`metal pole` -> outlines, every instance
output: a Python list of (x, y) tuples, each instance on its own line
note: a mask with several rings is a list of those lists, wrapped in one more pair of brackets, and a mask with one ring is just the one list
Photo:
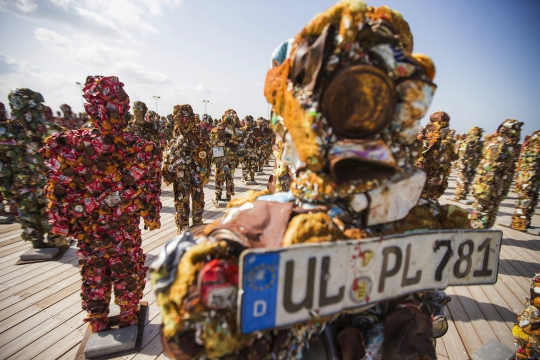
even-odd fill
[(209, 103), (209, 100), (203, 100), (203, 101), (205, 105), (205, 118), (207, 118), (207, 103)]
[(156, 113), (158, 113), (158, 99), (160, 99), (160, 96), (153, 96), (153, 97), (156, 101)]
[[(81, 98), (81, 113), (84, 113), (85, 112), (84, 107), (84, 101), (82, 95)], [(76, 82), (77, 85), (79, 85), (81, 92), (82, 94), (83, 92), (83, 87), (81, 83), (80, 82)]]

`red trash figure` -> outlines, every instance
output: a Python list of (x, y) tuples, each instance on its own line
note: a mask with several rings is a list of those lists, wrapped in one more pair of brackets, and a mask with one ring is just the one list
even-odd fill
[(84, 87), (85, 109), (91, 118), (92, 128), (67, 131), (47, 138), (41, 151), (49, 169), (46, 193), (51, 202), (48, 211), (53, 233), (71, 235), (78, 241), (82, 280), (82, 307), (89, 312), (85, 322), (90, 322), (91, 332), (100, 332), (108, 329), (108, 317), (111, 289), (115, 295), (115, 301), (121, 309), (119, 327), (136, 325), (138, 321), (137, 313), (145, 284), (146, 271), (145, 258), (141, 245), (140, 217), (144, 218), (145, 228), (156, 229), (160, 227), (161, 157), (159, 148), (154, 144), (124, 130), (127, 125), (125, 117), (129, 109), (129, 98), (118, 78), (113, 76), (88, 76)]

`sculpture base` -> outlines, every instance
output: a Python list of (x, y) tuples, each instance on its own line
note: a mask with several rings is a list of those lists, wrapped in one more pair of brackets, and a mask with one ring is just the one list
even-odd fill
[(140, 351), (141, 347), (144, 328), (147, 319), (148, 311), (148, 302), (141, 300), (138, 318), (139, 316), (138, 325), (124, 328), (118, 328), (117, 324), (119, 320), (117, 316), (109, 317), (109, 323), (112, 329), (98, 333), (92, 333), (89, 325), (82, 340), (77, 353), (75, 359), (79, 360), (88, 359), (107, 359), (136, 353)]
[(514, 358), (515, 354), (515, 350), (509, 348), (498, 341), (494, 339), (491, 339), (481, 347), (475, 351), (472, 355), (472, 360), (509, 360)]
[(60, 260), (68, 249), (73, 244), (75, 240), (70, 239), (67, 248), (63, 249), (55, 248), (51, 248), (31, 249), (22, 254), (19, 259), (16, 263), (16, 265), (23, 265), (38, 262), (53, 261)]
[(20, 258), (21, 261), (50, 261), (61, 251), (57, 248), (35, 248), (28, 250), (21, 255)]
[(228, 201), (226, 200), (218, 200), (216, 203), (216, 207), (227, 207), (228, 203)]
[(16, 218), (12, 215), (8, 215), (10, 214), (6, 215), (1, 215), (0, 218), (0, 224), (11, 224), (15, 219)]

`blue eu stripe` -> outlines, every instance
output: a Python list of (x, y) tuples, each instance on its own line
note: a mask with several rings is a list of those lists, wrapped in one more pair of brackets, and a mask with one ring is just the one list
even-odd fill
[(241, 313), (241, 329), (243, 333), (249, 333), (260, 330), (270, 329), (275, 327), (279, 272), (279, 262), (280, 256), (278, 252), (261, 254), (259, 253), (249, 254), (244, 258), (243, 271), (243, 293)]

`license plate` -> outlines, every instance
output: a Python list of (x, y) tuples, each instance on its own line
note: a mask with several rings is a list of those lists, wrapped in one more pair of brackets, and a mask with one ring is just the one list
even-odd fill
[(301, 244), (285, 248), (268, 250), (260, 249), (247, 250), (242, 253), (240, 261), (239, 322), (243, 333), (279, 328), (306, 321), (315, 316), (327, 316), (349, 309), (357, 309), (410, 293), (428, 290), (444, 289), (448, 286), (483, 284), (492, 284), (497, 282), (499, 254), (503, 232), (494, 230), (443, 230), (392, 236), (354, 241), (349, 240), (318, 244)]
[(211, 149), (213, 150), (213, 156), (216, 157), (223, 157), (224, 155), (224, 151), (223, 147), (215, 147)]

